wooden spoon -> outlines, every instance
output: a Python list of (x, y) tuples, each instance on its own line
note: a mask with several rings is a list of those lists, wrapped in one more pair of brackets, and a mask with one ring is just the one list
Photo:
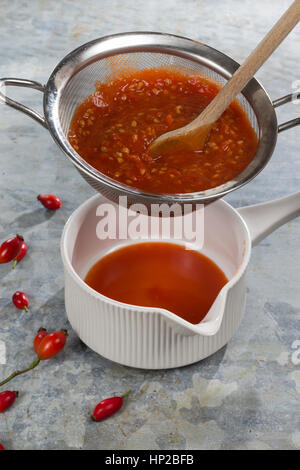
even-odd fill
[(295, 0), (288, 10), (284, 14), (235, 73), (217, 95), (197, 118), (187, 125), (170, 132), (163, 134), (152, 142), (149, 147), (150, 153), (155, 156), (166, 154), (181, 150), (203, 150), (205, 144), (213, 124), (222, 114), (230, 104), (246, 85), (253, 76), (277, 48), (289, 33), (297, 24), (300, 20), (300, 0)]

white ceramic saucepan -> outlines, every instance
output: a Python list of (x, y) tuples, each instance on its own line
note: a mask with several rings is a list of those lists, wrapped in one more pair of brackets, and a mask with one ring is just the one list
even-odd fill
[[(83, 280), (88, 271), (95, 262), (110, 251), (130, 243), (138, 243), (131, 240), (100, 240), (96, 234), (96, 227), (99, 221), (96, 211), (98, 206), (107, 201), (100, 195), (96, 195), (83, 204), (71, 215), (64, 229), (61, 241), (61, 252), (65, 273), (65, 299), (67, 315), (72, 326), (82, 340), (91, 348), (106, 358), (128, 366), (151, 369), (159, 369), (183, 366), (200, 360), (214, 353), (227, 343), (239, 327), (245, 308), (245, 276), (251, 253), (251, 246), (257, 243), (275, 229), (300, 214), (300, 192), (284, 198), (261, 204), (241, 208), (236, 210), (223, 200), (218, 200), (207, 205), (204, 210), (204, 245), (201, 252), (210, 258), (223, 270), (229, 281), (222, 289), (205, 318), (199, 324), (193, 325), (165, 309), (140, 307), (121, 303), (110, 299), (98, 293), (85, 284)], [(115, 210), (119, 211), (119, 206), (115, 204)], [(186, 244), (187, 240), (182, 239), (181, 243)]]

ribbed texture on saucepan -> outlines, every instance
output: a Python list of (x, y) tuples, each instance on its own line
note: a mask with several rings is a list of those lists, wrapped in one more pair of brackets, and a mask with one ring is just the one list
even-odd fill
[(85, 290), (66, 269), (65, 274), (65, 299), (68, 318), (72, 326), (84, 343), (101, 355), (111, 360), (127, 366), (149, 369), (162, 369), (182, 366), (199, 361), (215, 352), (225, 345), (236, 331), (241, 321), (244, 312), (245, 296), (244, 275), (229, 292), (221, 328), (215, 336), (204, 336), (196, 334), (187, 336), (176, 333), (163, 315), (156, 312), (143, 312), (110, 303), (103, 301)]

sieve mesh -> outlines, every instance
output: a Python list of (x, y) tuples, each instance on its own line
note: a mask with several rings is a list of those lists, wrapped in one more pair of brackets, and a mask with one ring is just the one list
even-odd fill
[(147, 193), (112, 179), (94, 168), (81, 158), (68, 141), (68, 134), (74, 111), (83, 101), (95, 91), (95, 83), (108, 81), (122, 74), (139, 70), (162, 67), (189, 75), (199, 75), (211, 80), (222, 86), (232, 75), (239, 66), (234, 60), (218, 51), (202, 43), (185, 38), (168, 34), (151, 32), (128, 32), (96, 39), (79, 47), (64, 57), (51, 74), (47, 83), (44, 96), (44, 109), (46, 124), (52, 136), (63, 151), (69, 158), (86, 181), (96, 190), (117, 203), (119, 196), (127, 196), (129, 204), (136, 202), (145, 203), (149, 208), (152, 203), (184, 204), (188, 202), (194, 205), (200, 202), (209, 202), (239, 188), (254, 178), (264, 167), (271, 157), (275, 146), (278, 132), (277, 118), (271, 101), (264, 89), (255, 78), (251, 80), (237, 99), (248, 118), (258, 138), (258, 145), (256, 155), (244, 171), (231, 180), (219, 186), (203, 191), (186, 194), (165, 194)]
[[(90, 95), (95, 91), (95, 82), (105, 82), (117, 77), (121, 74), (133, 72), (136, 70), (141, 70), (162, 67), (165, 69), (174, 70), (185, 75), (193, 75), (197, 74), (213, 81), (222, 86), (226, 81), (222, 75), (212, 68), (191, 60), (168, 53), (156, 52), (131, 52), (124, 54), (119, 54), (101, 58), (87, 65), (76, 73), (71, 78), (63, 90), (59, 102), (58, 113), (60, 128), (66, 139), (67, 137), (73, 115), (77, 107)], [(241, 106), (247, 115), (252, 126), (259, 139), (259, 127), (257, 119), (252, 107), (243, 95), (239, 94), (237, 98)]]

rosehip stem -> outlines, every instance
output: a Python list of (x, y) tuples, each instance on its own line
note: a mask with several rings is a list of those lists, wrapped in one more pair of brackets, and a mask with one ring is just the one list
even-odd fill
[(38, 356), (32, 363), (29, 367), (23, 370), (18, 370), (14, 372), (7, 378), (4, 381), (0, 382), (0, 387), (16, 377), (29, 371), (35, 368), (40, 362), (40, 360)]
[(132, 391), (131, 389), (129, 390), (124, 394), (120, 397), (123, 398), (124, 398), (128, 396)]

